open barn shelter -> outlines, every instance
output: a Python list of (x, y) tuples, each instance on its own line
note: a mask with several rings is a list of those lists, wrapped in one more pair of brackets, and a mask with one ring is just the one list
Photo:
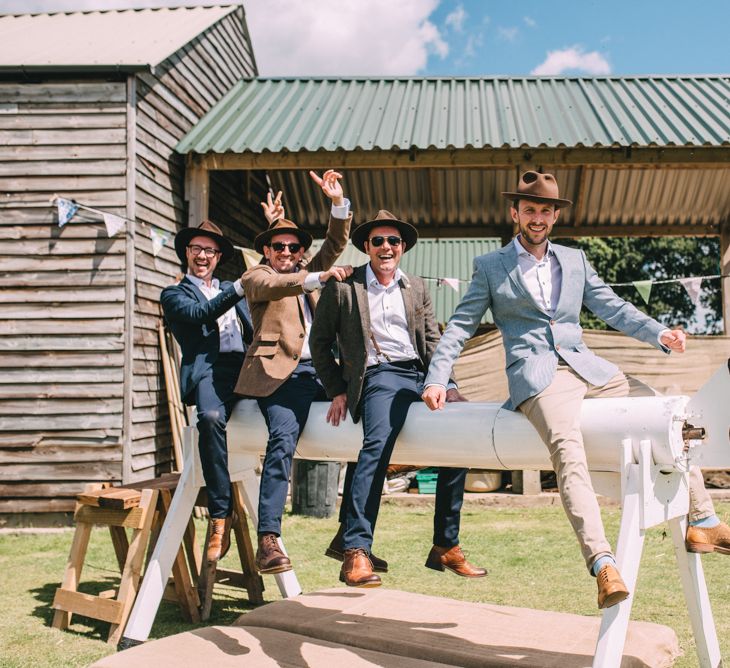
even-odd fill
[[(73, 511), (75, 496), (90, 481), (132, 482), (171, 469), (172, 448), (158, 341), (159, 293), (181, 269), (169, 240), (156, 254), (152, 237), (172, 237), (187, 221), (184, 197), (184, 160), (173, 148), (240, 79), (258, 73), (241, 4), (231, 6), (0, 16), (0, 320), (0, 516), (14, 522), (44, 521), (36, 514)], [(82, 209), (61, 229), (51, 200), (54, 194), (129, 219), (122, 231), (109, 238), (100, 214)], [(238, 221), (261, 215), (241, 209)]]

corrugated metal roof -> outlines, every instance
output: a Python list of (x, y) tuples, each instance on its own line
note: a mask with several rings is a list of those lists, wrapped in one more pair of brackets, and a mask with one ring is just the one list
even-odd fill
[(426, 78), (306, 78), (277, 78), (242, 80), (195, 126), (176, 148), (181, 153), (336, 151), (412, 149), (608, 147), (615, 146), (716, 146), (730, 145), (730, 76), (647, 76), (578, 78), (544, 77)]
[[(427, 239), (421, 238), (413, 248), (402, 256), (400, 268), (407, 273), (424, 277), (430, 292), (437, 322), (442, 323), (447, 322), (466, 291), (472, 272), (474, 258), (502, 247), (500, 240), (487, 238), (461, 239), (457, 238), (443, 239)], [(349, 243), (336, 264), (358, 266), (364, 264), (370, 259)], [(459, 291), (455, 290), (447, 284), (440, 283), (435, 279), (452, 278), (459, 279)], [(316, 252), (322, 243), (321, 239), (313, 241), (312, 252)], [(491, 313), (487, 312), (481, 323), (493, 323)]]
[(241, 5), (227, 5), (212, 7), (191, 7), (66, 13), (8, 15), (0, 16), (0, 69), (61, 69), (122, 67), (131, 68), (157, 65), (220, 19), (237, 9)]

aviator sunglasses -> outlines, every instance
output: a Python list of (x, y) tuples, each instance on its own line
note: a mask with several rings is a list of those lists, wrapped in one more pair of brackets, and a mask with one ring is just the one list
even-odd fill
[(397, 247), (401, 244), (402, 240), (399, 236), (374, 236), (369, 239), (369, 243), (374, 247), (381, 247), (386, 240), (391, 247)]
[(287, 247), (292, 254), (297, 253), (302, 247), (301, 243), (294, 242), (290, 243), (278, 242), (274, 242), (269, 245), (276, 252), (282, 252)]

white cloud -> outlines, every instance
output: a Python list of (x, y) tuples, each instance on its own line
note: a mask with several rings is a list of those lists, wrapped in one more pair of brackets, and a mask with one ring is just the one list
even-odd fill
[(606, 75), (611, 73), (611, 67), (605, 56), (596, 51), (585, 52), (581, 46), (577, 45), (563, 50), (549, 51), (546, 58), (542, 63), (532, 70), (531, 75), (559, 75), (571, 70), (593, 75)]
[(537, 22), (529, 16), (526, 16), (522, 18), (524, 22), (528, 27), (533, 28), (537, 27)]
[(498, 29), (498, 36), (502, 39), (509, 42), (514, 42), (519, 34), (519, 29), (516, 27), (503, 27), (499, 26)]
[(333, 10), (312, 0), (252, 0), (243, 2), (260, 73), (265, 76), (332, 75), (413, 75), (424, 69), (430, 53), (444, 59), (450, 49), (437, 28), (429, 19), (439, 0), (367, 0), (341, 0)]
[(459, 4), (456, 9), (447, 15), (445, 21), (445, 25), (451, 28), (456, 32), (462, 32), (467, 13), (464, 9), (463, 5)]

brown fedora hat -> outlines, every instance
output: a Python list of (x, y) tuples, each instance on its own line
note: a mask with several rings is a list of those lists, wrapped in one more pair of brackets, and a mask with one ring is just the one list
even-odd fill
[(552, 174), (544, 174), (534, 171), (527, 171), (521, 175), (519, 183), (516, 192), (501, 192), (502, 196), (513, 201), (521, 199), (525, 199), (538, 202), (554, 204), (558, 208), (570, 206), (572, 201), (559, 198), (559, 191), (556, 179)]
[(399, 220), (392, 214), (386, 210), (380, 210), (374, 219), (358, 225), (352, 233), (352, 241), (354, 246), (360, 251), (365, 252), (365, 243), (368, 239), (371, 229), (381, 226), (392, 226), (398, 229), (406, 245), (404, 252), (410, 250), (416, 243), (418, 239), (418, 233), (415, 227), (409, 223)]
[(272, 237), (278, 234), (295, 234), (306, 251), (312, 245), (312, 236), (307, 232), (298, 228), (295, 223), (284, 218), (280, 218), (271, 223), (268, 229), (258, 234), (254, 241), (254, 248), (258, 253), (263, 254), (264, 245), (268, 245)]
[(186, 249), (191, 239), (197, 236), (206, 236), (211, 238), (217, 242), (221, 251), (220, 265), (234, 256), (234, 247), (232, 243), (223, 236), (222, 231), (219, 227), (209, 220), (204, 220), (199, 226), (185, 228), (178, 232), (174, 239), (175, 249), (177, 254), (182, 263), (187, 264)]

